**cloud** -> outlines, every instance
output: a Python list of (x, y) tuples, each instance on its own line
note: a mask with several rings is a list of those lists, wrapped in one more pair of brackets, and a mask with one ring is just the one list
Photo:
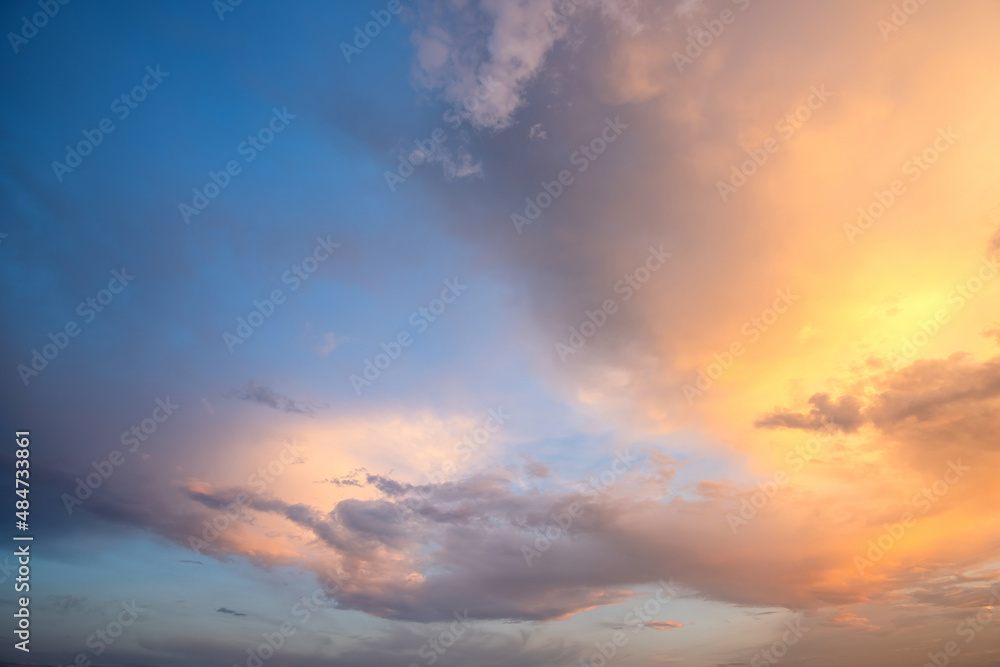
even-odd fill
[(324, 335), (324, 343), (319, 348), (320, 355), (326, 357), (340, 345), (348, 340), (346, 337), (339, 337), (333, 332), (326, 332)]
[(430, 88), (443, 87), (446, 101), (459, 103), (475, 98), (477, 90), (484, 86), (494, 88), (490, 94), (481, 96), (475, 106), (467, 105), (469, 120), (476, 129), (501, 130), (512, 124), (514, 114), (524, 103), (524, 87), (538, 74), (553, 43), (565, 34), (565, 24), (550, 24), (545, 13), (555, 11), (554, 0), (519, 0), (515, 1), (485, 0), (479, 3), (468, 3), (462, 11), (450, 16), (435, 15), (429, 18), (433, 23), (417, 29), (411, 39), (417, 49), (415, 66), (419, 83)]
[(525, 473), (532, 478), (542, 479), (549, 478), (552, 473), (551, 467), (540, 461), (530, 460), (524, 466)]
[(878, 630), (878, 627), (870, 623), (869, 619), (859, 616), (851, 610), (845, 609), (841, 609), (832, 614), (826, 619), (829, 624), (843, 627), (847, 627), (857, 631), (861, 630), (866, 631), (873, 631)]
[[(879, 563), (879, 579), (859, 579), (851, 559), (877, 532), (882, 522), (896, 520), (921, 482), (912, 479), (894, 489), (883, 469), (867, 474), (864, 464), (831, 456), (819, 467), (848, 483), (823, 490), (796, 484), (780, 491), (744, 531), (734, 536), (726, 523), (727, 512), (738, 512), (741, 498), (757, 490), (757, 485), (700, 479), (698, 496), (679, 495), (661, 502), (662, 489), (674, 480), (682, 462), (653, 451), (608, 490), (593, 496), (575, 488), (554, 470), (542, 487), (521, 488), (521, 481), (504, 474), (473, 474), (440, 484), (413, 484), (389, 474), (377, 474), (358, 469), (332, 483), (345, 493), (366, 485), (364, 497), (338, 500), (327, 506), (300, 501), (291, 487), (279, 495), (259, 495), (248, 489), (188, 485), (183, 494), (203, 511), (189, 511), (174, 499), (144, 492), (131, 499), (104, 492), (88, 501), (86, 509), (107, 519), (146, 528), (186, 546), (191, 535), (201, 535), (205, 522), (245, 492), (251, 499), (246, 518), (236, 521), (204, 551), (215, 558), (246, 557), (259, 564), (292, 564), (313, 569), (320, 578), (327, 568), (346, 574), (346, 585), (334, 597), (339, 608), (358, 610), (379, 617), (428, 623), (447, 620), (456, 608), (466, 608), (477, 619), (540, 621), (563, 618), (592, 608), (631, 600), (635, 587), (671, 577), (693, 595), (730, 604), (810, 609), (855, 605), (897, 596), (932, 577), (948, 577), (983, 564), (994, 551), (984, 542), (942, 541), (940, 559), (917, 542), (911, 552), (904, 541), (888, 560)], [(864, 401), (875, 407), (885, 397), (906, 396), (920, 403), (921, 394), (989, 375), (990, 363), (955, 357), (884, 374)], [(950, 417), (959, 404), (945, 401), (948, 420), (903, 418), (909, 430), (892, 434), (900, 452), (949, 439), (964, 452), (979, 445), (943, 430), (956, 426)], [(975, 482), (962, 482), (933, 509), (936, 516), (962, 518), (962, 505), (983, 489)], [(851, 403), (817, 398), (813, 408), (833, 412)], [(991, 443), (994, 431), (984, 425), (978, 442)], [(576, 502), (583, 508), (569, 524), (565, 517)], [(934, 465), (951, 454), (935, 446)], [(541, 552), (527, 563), (525, 547)], [(898, 475), (899, 462), (885, 462)], [(556, 537), (539, 543), (550, 529)], [(873, 515), (871, 507), (888, 508)]]
[(623, 27), (626, 33), (631, 37), (638, 35), (645, 27), (640, 18), (640, 12), (642, 5), (639, 0), (602, 0), (599, 4), (602, 16), (612, 19), (619, 25)]
[(1000, 397), (1000, 356), (978, 363), (965, 354), (957, 353), (946, 359), (919, 360), (892, 376), (865, 411), (865, 417), (883, 430), (911, 419), (929, 422), (950, 414), (956, 419), (965, 419), (975, 414), (974, 406)]
[(356, 479), (346, 478), (329, 478), (321, 481), (324, 483), (328, 483), (333, 484), (339, 486), (352, 486), (359, 487), (363, 486), (362, 482)]
[[(286, 643), (280, 651), (282, 664), (293, 664), (297, 667), (396, 667), (413, 663), (418, 649), (427, 642), (427, 629), (398, 624), (367, 631), (363, 636), (344, 633), (343, 638), (348, 641), (330, 641), (330, 631), (297, 626), (298, 634), (315, 638), (300, 649), (296, 642)], [(535, 628), (519, 624), (508, 631), (498, 631), (472, 626), (441, 655), (444, 664), (496, 667), (548, 667), (552, 665), (575, 664), (592, 653), (593, 647), (589, 645), (574, 647), (561, 638), (547, 636)], [(117, 648), (120, 664), (150, 664), (150, 655), (156, 656), (158, 665), (207, 667), (232, 663), (234, 654), (246, 655), (248, 641), (219, 634), (193, 638), (189, 635), (147, 635), (138, 641), (139, 651), (125, 645)], [(435, 633), (448, 629), (450, 624), (444, 623)]]
[[(831, 538), (812, 516), (778, 539), (773, 527), (750, 538), (735, 541), (724, 520), (726, 505), (715, 501), (678, 501), (667, 504), (639, 499), (627, 487), (597, 499), (575, 492), (520, 494), (508, 478), (480, 475), (444, 484), (417, 487), (379, 476), (371, 476), (385, 496), (379, 499), (339, 501), (331, 512), (266, 496), (251, 500), (252, 511), (277, 514), (304, 529), (330, 549), (326, 566), (344, 572), (347, 583), (335, 595), (339, 606), (389, 618), (429, 622), (447, 619), (456, 607), (468, 608), (473, 618), (536, 620), (563, 618), (588, 608), (629, 600), (632, 586), (670, 577), (707, 597), (745, 604), (799, 606), (817, 606), (861, 599), (844, 581), (840, 589), (825, 580), (839, 559), (824, 549)], [(564, 536), (556, 538), (529, 562), (524, 554), (577, 503), (584, 508), (577, 518), (566, 525)], [(205, 503), (219, 507), (232, 500), (237, 488), (199, 496)]]
[(246, 616), (246, 614), (231, 610), (225, 607), (221, 607), (215, 612), (231, 615), (235, 617), (241, 617)]
[(807, 401), (814, 406), (809, 413), (803, 414), (780, 409), (756, 420), (754, 424), (756, 428), (786, 428), (816, 431), (826, 428), (833, 427), (849, 433), (856, 432), (863, 422), (860, 400), (852, 396), (843, 396), (836, 401), (832, 401), (829, 395), (824, 393), (816, 393)]
[(328, 478), (320, 481), (317, 483), (328, 483), (337, 486), (342, 486), (361, 487), (368, 483), (358, 478), (364, 474), (367, 479), (367, 471), (363, 468), (358, 468), (343, 476), (338, 478)]
[(428, 162), (437, 162), (441, 164), (446, 179), (450, 180), (484, 176), (482, 161), (473, 157), (466, 146), (460, 145), (453, 151), (443, 146), (439, 146), (429, 158)]
[(988, 222), (994, 225), (998, 225), (997, 230), (990, 242), (989, 247), (992, 250), (1000, 250), (1000, 204), (991, 208), (987, 213), (986, 218)]
[[(864, 298), (884, 284), (867, 266), (915, 280), (938, 269), (919, 244), (927, 229), (919, 215), (937, 183), (959, 183), (943, 159), (904, 208), (907, 251), (897, 255), (899, 226), (881, 224), (852, 247), (834, 242), (858, 195), (892, 179), (871, 165), (899, 165), (912, 153), (926, 122), (975, 108), (970, 68), (952, 45), (978, 39), (945, 13), (934, 23), (934, 67), (914, 58), (927, 50), (916, 20), (888, 42), (873, 36), (874, 10), (755, 4), (681, 76), (668, 56), (688, 35), (644, 21), (635, 35), (599, 33), (594, 12), (572, 18), (564, 33), (547, 28), (535, 11), (547, 3), (452, 3), (423, 18), (415, 36), (415, 77), (461, 106), (488, 75), (506, 83), (470, 114), (483, 135), (516, 124), (544, 128), (549, 140), (531, 142), (523, 130), (483, 137), (483, 155), (448, 153), (448, 177), (474, 176), (440, 208), (463, 213), (455, 224), (527, 312), (511, 337), (531, 353), (529, 376), (589, 419), (614, 412), (622, 431), (654, 425), (696, 456), (707, 439), (722, 451), (711, 474), (771, 473), (774, 448), (830, 419), (844, 427), (830, 447), (766, 505), (740, 535), (732, 535), (724, 517), (757, 488), (756, 480), (696, 479), (673, 495), (659, 493), (677, 482), (676, 465), (654, 458), (613, 491), (595, 498), (573, 491), (554, 467), (536, 487), (500, 474), (474, 473), (447, 484), (417, 485), (420, 469), (330, 478), (327, 486), (276, 486), (210, 546), (213, 557), (340, 567), (352, 576), (337, 604), (381, 617), (433, 622), (471, 600), (478, 618), (547, 620), (630, 598), (636, 586), (672, 575), (708, 601), (815, 608), (918, 596), (925, 604), (958, 604), (965, 570), (998, 552), (988, 540), (997, 491), (971, 480), (953, 488), (865, 581), (852, 574), (851, 557), (910, 506), (910, 499), (952, 455), (982, 454), (980, 471), (992, 472), (998, 422), (995, 368), (963, 357), (919, 361), (904, 371), (856, 371), (855, 348), (868, 354), (883, 320), (864, 320)], [(79, 511), (160, 534), (183, 544), (233, 498), (233, 489), (208, 487), (181, 496), (123, 488), (125, 476), (118, 473)], [(741, 331), (791, 278), (805, 281), (803, 301), (768, 327), (705, 398), (714, 419), (699, 423), (696, 409), (680, 405), (679, 385), (744, 335)], [(550, 369), (552, 343), (615, 292), (613, 286), (640, 263), (648, 243), (676, 249), (675, 262), (644, 285), (566, 366)], [(759, 146), (820, 76), (831, 78), (835, 96), (728, 202), (715, 198), (715, 182)], [(572, 169), (575, 181), (522, 237), (507, 224), (511, 213), (563, 169)], [(581, 173), (568, 156), (597, 137), (607, 115), (619, 114), (631, 128)], [(251, 382), (237, 398), (304, 415), (303, 403)], [(359, 447), (354, 440), (322, 442), (333, 461)], [(550, 528), (561, 536), (527, 564), (523, 547), (535, 549)], [(824, 394), (814, 388), (834, 367), (851, 369)], [(401, 455), (423, 449), (411, 433), (392, 440)], [(828, 55), (845, 42), (855, 45), (849, 69)], [(577, 502), (585, 509), (563, 533), (556, 522)], [(242, 441), (203, 459), (238, 461)], [(398, 127), (373, 114), (368, 124), (392, 135)], [(936, 578), (960, 582), (954, 591), (927, 585)], [(775, 398), (774, 388), (791, 385), (795, 399)], [(737, 433), (761, 413), (758, 432)], [(376, 664), (377, 656), (364, 657), (348, 664)], [(557, 650), (544, 664), (561, 664)], [(76, 486), (70, 474), (60, 492)], [(192, 454), (187, 470), (203, 463)]]
[(54, 596), (52, 607), (58, 614), (64, 614), (85, 611), (88, 607), (88, 602), (87, 598), (70, 595)]
[(822, 429), (827, 422), (835, 424), (846, 433), (855, 433), (866, 422), (884, 431), (912, 420), (920, 422), (933, 422), (949, 415), (960, 420), (978, 404), (1000, 398), (1000, 356), (977, 363), (967, 354), (957, 353), (946, 359), (918, 360), (896, 372), (887, 375), (877, 382), (871, 395), (859, 397), (845, 395), (834, 401), (825, 393), (814, 394), (809, 401), (814, 407), (808, 414), (779, 409), (758, 418), (753, 424), (758, 428), (784, 428), (814, 431)]
[[(850, 378), (851, 384), (867, 386), (856, 395), (845, 395), (834, 401), (826, 394), (815, 394), (808, 400), (815, 407), (807, 414), (780, 408), (756, 420), (757, 428), (781, 428), (813, 431), (821, 429), (824, 418), (836, 422), (844, 433), (858, 434), (872, 451), (894, 452), (883, 466), (898, 466), (897, 473), (905, 473), (915, 468), (927, 474), (938, 474), (950, 457), (961, 457), (987, 465), (985, 457), (991, 456), (995, 449), (991, 433), (1000, 428), (1000, 355), (980, 362), (967, 353), (956, 353), (944, 359), (920, 359), (898, 370), (885, 371), (889, 364), (876, 364), (874, 376)], [(863, 465), (856, 461), (857, 474), (865, 474)], [(862, 425), (872, 428), (866, 435), (861, 431)]]
[(912, 596), (915, 601), (922, 604), (931, 604), (938, 607), (964, 610), (968, 609), (977, 610), (1000, 603), (1000, 570), (990, 569), (979, 573), (975, 576), (965, 575), (945, 580), (924, 582), (917, 590), (913, 591)]
[(225, 395), (229, 397), (269, 407), (286, 413), (316, 416), (316, 407), (308, 405), (251, 380), (243, 387), (228, 390)]
[[(423, 10), (420, 24), (410, 37), (415, 48), (414, 75), (419, 86), (430, 89), (442, 89), (446, 101), (462, 106), (465, 115), (475, 129), (494, 131), (506, 129), (513, 124), (515, 113), (527, 104), (526, 95), (529, 84), (539, 76), (554, 45), (568, 35), (570, 23), (585, 13), (589, 5), (551, 0), (484, 0), (464, 4), (446, 13), (437, 8)], [(629, 0), (602, 0), (597, 3), (603, 17), (622, 26), (633, 36), (643, 29), (639, 19), (639, 3)], [(532, 128), (531, 138), (545, 138)]]
[(672, 620), (665, 620), (661, 621), (649, 621), (642, 624), (646, 627), (657, 630), (666, 631), (677, 629), (683, 627), (683, 623)]
[[(378, 492), (380, 497), (346, 498), (324, 508), (271, 496), (253, 497), (249, 511), (289, 522), (323, 547), (309, 556), (318, 575), (327, 567), (346, 574), (348, 584), (335, 595), (338, 606), (387, 618), (425, 622), (444, 621), (455, 608), (467, 606), (473, 618), (541, 621), (563, 618), (587, 609), (629, 600), (635, 586), (668, 578), (704, 598), (732, 604), (819, 610), (892, 599), (929, 578), (946, 578), (982, 566), (994, 551), (986, 537), (957, 548), (952, 540), (930, 547), (916, 541), (895, 546), (892, 558), (877, 563), (880, 578), (859, 577), (852, 560), (885, 522), (897, 521), (915, 492), (938, 477), (952, 455), (980, 471), (989, 469), (1000, 419), (1000, 357), (978, 362), (964, 355), (920, 361), (898, 371), (881, 371), (859, 395), (812, 394), (810, 412), (778, 411), (767, 418), (776, 426), (814, 430), (824, 417), (838, 418), (845, 426), (810, 470), (824, 473), (829, 488), (813, 488), (805, 481), (780, 489), (749, 526), (735, 536), (727, 524), (726, 514), (740, 512), (740, 500), (758, 489), (757, 485), (699, 479), (691, 486), (698, 494), (659, 501), (684, 463), (653, 450), (611, 488), (595, 497), (568, 487), (554, 470), (542, 488), (524, 488), (509, 475), (476, 473), (444, 483), (416, 485), (392, 476), (357, 470), (339, 481), (343, 489), (364, 485)], [(980, 511), (984, 484), (972, 473), (919, 521), (961, 527)], [(874, 440), (887, 449), (878, 467), (843, 454), (855, 439), (871, 437), (862, 424), (884, 434)], [(240, 489), (201, 489), (189, 497), (214, 510), (232, 501)], [(252, 554), (267, 538), (260, 534), (225, 544), (228, 555)], [(836, 624), (868, 629), (868, 622), (845, 613), (834, 618)], [(565, 520), (575, 503), (582, 509), (572, 521)], [(546, 543), (537, 541), (553, 530)]]

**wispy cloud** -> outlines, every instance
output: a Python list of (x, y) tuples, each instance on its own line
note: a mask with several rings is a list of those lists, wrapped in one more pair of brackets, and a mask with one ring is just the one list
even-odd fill
[(265, 406), (284, 412), (294, 414), (300, 414), (308, 416), (315, 416), (321, 405), (313, 405), (294, 399), (271, 388), (251, 380), (243, 387), (227, 390), (226, 396), (240, 400)]
[(225, 607), (221, 607), (216, 610), (217, 613), (221, 613), (231, 615), (235, 617), (242, 617), (247, 615), (242, 613), (229, 609)]

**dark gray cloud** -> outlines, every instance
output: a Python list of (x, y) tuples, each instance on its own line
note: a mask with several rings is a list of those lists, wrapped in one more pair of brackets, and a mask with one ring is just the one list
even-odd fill
[(321, 481), (321, 483), (329, 483), (338, 486), (349, 486), (360, 487), (364, 485), (358, 479), (345, 478), (329, 478)]
[(217, 614), (218, 613), (228, 614), (233, 616), (238, 617), (246, 616), (246, 614), (242, 613), (229, 609), (225, 607), (221, 607), (216, 610)]

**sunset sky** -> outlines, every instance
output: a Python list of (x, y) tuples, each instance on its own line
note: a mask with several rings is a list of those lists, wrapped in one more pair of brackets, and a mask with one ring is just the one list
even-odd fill
[(3, 6), (0, 216), (4, 496), (14, 514), (15, 431), (31, 431), (31, 653), (14, 648), (16, 556), (0, 554), (1, 664), (140, 666), (542, 667), (985, 666), (1000, 660), (1000, 381), (1000, 4), (995, 0), (434, 0), (272, 3), (226, 0), (146, 3), (18, 0)]

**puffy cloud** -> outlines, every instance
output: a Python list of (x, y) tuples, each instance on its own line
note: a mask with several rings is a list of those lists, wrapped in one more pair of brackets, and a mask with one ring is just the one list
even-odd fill
[(451, 7), (447, 14), (438, 6), (423, 6), (420, 14), (421, 24), (412, 32), (411, 41), (415, 48), (414, 75), (418, 84), (426, 88), (443, 90), (444, 99), (463, 108), (473, 127), (491, 131), (504, 130), (513, 124), (515, 113), (525, 106), (528, 86), (540, 75), (555, 44), (569, 35), (571, 23), (586, 15), (591, 7), (599, 7), (601, 16), (633, 36), (642, 30), (640, 3), (635, 0), (602, 0), (595, 2), (576, 0), (482, 0)]
[(427, 87), (443, 87), (446, 101), (466, 105), (468, 116), (474, 128), (500, 130), (512, 124), (514, 113), (524, 105), (524, 87), (538, 74), (552, 45), (565, 34), (565, 23), (550, 23), (545, 13), (555, 12), (554, 0), (517, 0), (509, 2), (485, 0), (480, 3), (469, 3), (458, 15), (435, 15), (428, 20), (448, 22), (447, 27), (436, 23), (415, 30), (412, 40), (417, 49), (415, 65), (418, 82)]
[[(372, 483), (385, 490), (384, 499), (341, 501), (329, 512), (272, 498), (257, 498), (250, 503), (253, 511), (275, 513), (313, 534), (330, 549), (318, 571), (331, 566), (345, 574), (347, 584), (334, 595), (341, 606), (391, 618), (427, 621), (445, 620), (457, 606), (468, 607), (472, 618), (538, 620), (561, 618), (590, 608), (629, 599), (629, 587), (673, 577), (678, 583), (711, 598), (741, 604), (811, 607), (859, 602), (867, 596), (844, 580), (835, 584), (833, 574), (850, 562), (840, 547), (831, 549), (837, 537), (815, 520), (820, 507), (811, 507), (812, 516), (797, 516), (790, 506), (778, 507), (774, 519), (763, 521), (757, 532), (734, 538), (724, 517), (736, 504), (713, 500), (660, 502), (630, 498), (632, 486), (624, 479), (620, 487), (594, 499), (590, 492), (518, 493), (507, 478), (478, 476), (445, 484), (413, 487), (377, 477)], [(199, 498), (212, 507), (230, 502), (239, 490), (234, 489)], [(863, 527), (855, 526), (850, 531), (862, 545)]]

